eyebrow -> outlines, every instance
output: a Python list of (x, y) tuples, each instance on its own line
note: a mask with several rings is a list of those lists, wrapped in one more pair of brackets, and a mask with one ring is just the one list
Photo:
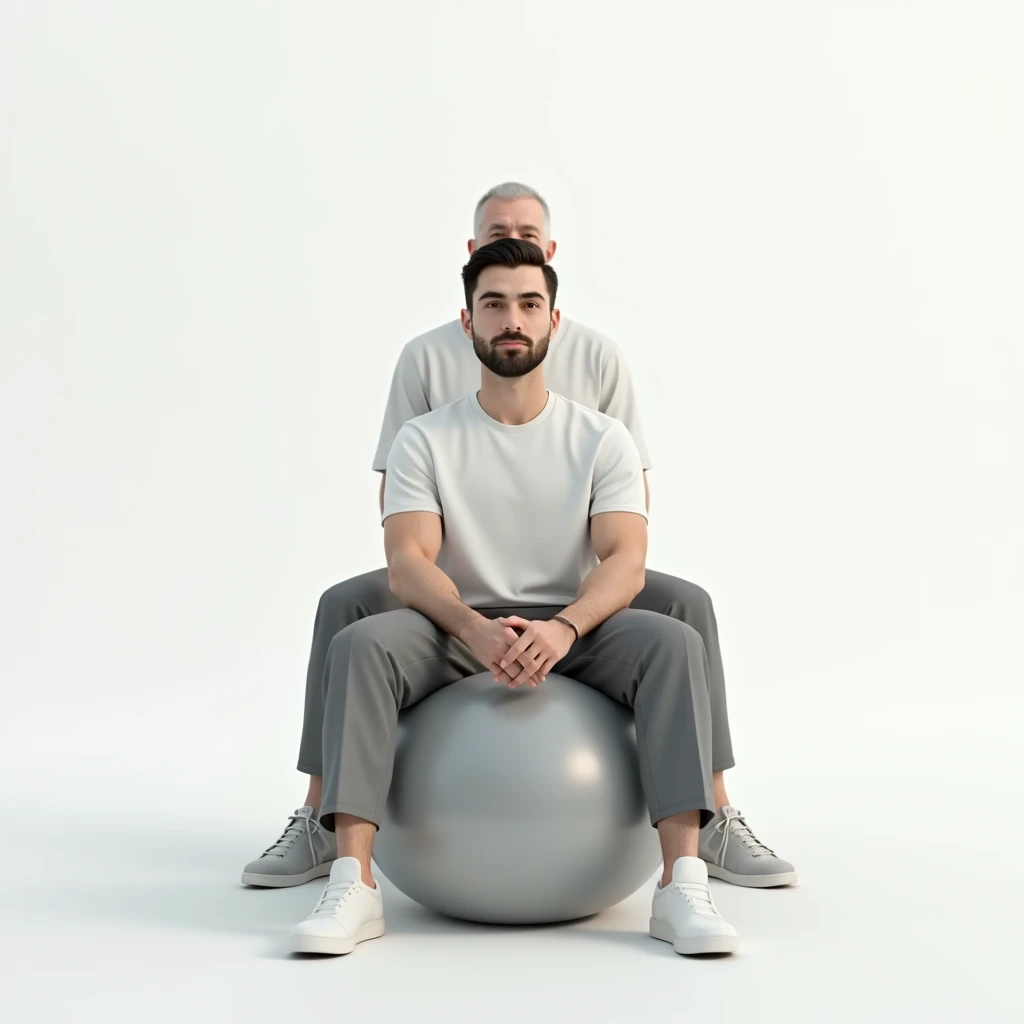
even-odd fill
[[(492, 298), (503, 299), (507, 298), (507, 294), (496, 291), (487, 291), (476, 297), (477, 301), (481, 301)], [(547, 297), (542, 293), (536, 291), (519, 293), (518, 298), (523, 299), (543, 300)]]
[[(488, 233), (498, 230), (506, 231), (509, 225), (502, 223), (494, 222), (487, 229)], [(520, 228), (521, 232), (525, 232), (529, 231), (539, 234), (539, 228), (532, 225), (522, 225)]]

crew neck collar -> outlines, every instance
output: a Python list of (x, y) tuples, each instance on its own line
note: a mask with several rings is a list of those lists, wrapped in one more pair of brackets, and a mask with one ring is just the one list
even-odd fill
[(528, 433), (535, 429), (551, 416), (558, 397), (548, 390), (546, 404), (539, 414), (529, 421), (523, 424), (504, 424), (495, 419), (483, 409), (479, 401), (478, 391), (474, 391), (469, 397), (470, 406), (475, 412), (480, 417), (492, 428), (499, 431), (512, 434), (523, 434)]

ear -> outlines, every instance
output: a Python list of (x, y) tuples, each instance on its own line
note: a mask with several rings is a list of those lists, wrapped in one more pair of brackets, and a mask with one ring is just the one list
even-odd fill
[(551, 315), (551, 333), (552, 335), (556, 334), (560, 323), (560, 309), (553, 309)]
[(547, 247), (545, 250), (545, 258), (546, 262), (551, 262), (555, 254), (557, 247), (557, 242), (553, 240), (549, 240)]
[(464, 333), (472, 340), (472, 323), (471, 314), (468, 310), (462, 309), (460, 315), (461, 322)]
[(472, 256), (476, 249), (476, 244), (474, 239), (469, 239), (467, 242), (467, 249), (470, 256)]

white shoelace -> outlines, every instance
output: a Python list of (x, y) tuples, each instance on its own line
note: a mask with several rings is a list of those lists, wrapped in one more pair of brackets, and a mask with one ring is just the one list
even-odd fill
[(356, 884), (350, 881), (340, 881), (333, 883), (328, 883), (318, 903), (311, 916), (323, 914), (333, 914), (339, 904), (345, 902), (358, 888)]
[(685, 899), (695, 914), (704, 916), (721, 917), (713, 902), (709, 886), (703, 883), (673, 882), (671, 887), (678, 891)]
[(723, 866), (730, 837), (734, 836), (750, 853), (752, 857), (767, 856), (775, 856), (775, 852), (758, 839), (747, 824), (744, 817), (735, 808), (727, 808), (721, 821), (717, 823), (711, 831), (722, 836), (722, 841), (715, 861), (718, 866)]
[(305, 834), (307, 838), (313, 865), (317, 864), (317, 858), (313, 838), (313, 832), (316, 825), (311, 819), (302, 815), (294, 814), (289, 817), (289, 823), (278, 840), (270, 847), (265, 850), (262, 856), (275, 856), (284, 857), (301, 835)]

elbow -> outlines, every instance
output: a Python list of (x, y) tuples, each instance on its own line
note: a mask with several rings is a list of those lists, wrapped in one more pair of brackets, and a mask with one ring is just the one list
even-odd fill
[(388, 567), (388, 584), (391, 594), (404, 603), (404, 581), (400, 566), (396, 562), (392, 562)]
[(388, 583), (391, 594), (404, 604), (405, 602), (403, 595), (402, 580), (395, 572), (389, 569), (388, 574)]

